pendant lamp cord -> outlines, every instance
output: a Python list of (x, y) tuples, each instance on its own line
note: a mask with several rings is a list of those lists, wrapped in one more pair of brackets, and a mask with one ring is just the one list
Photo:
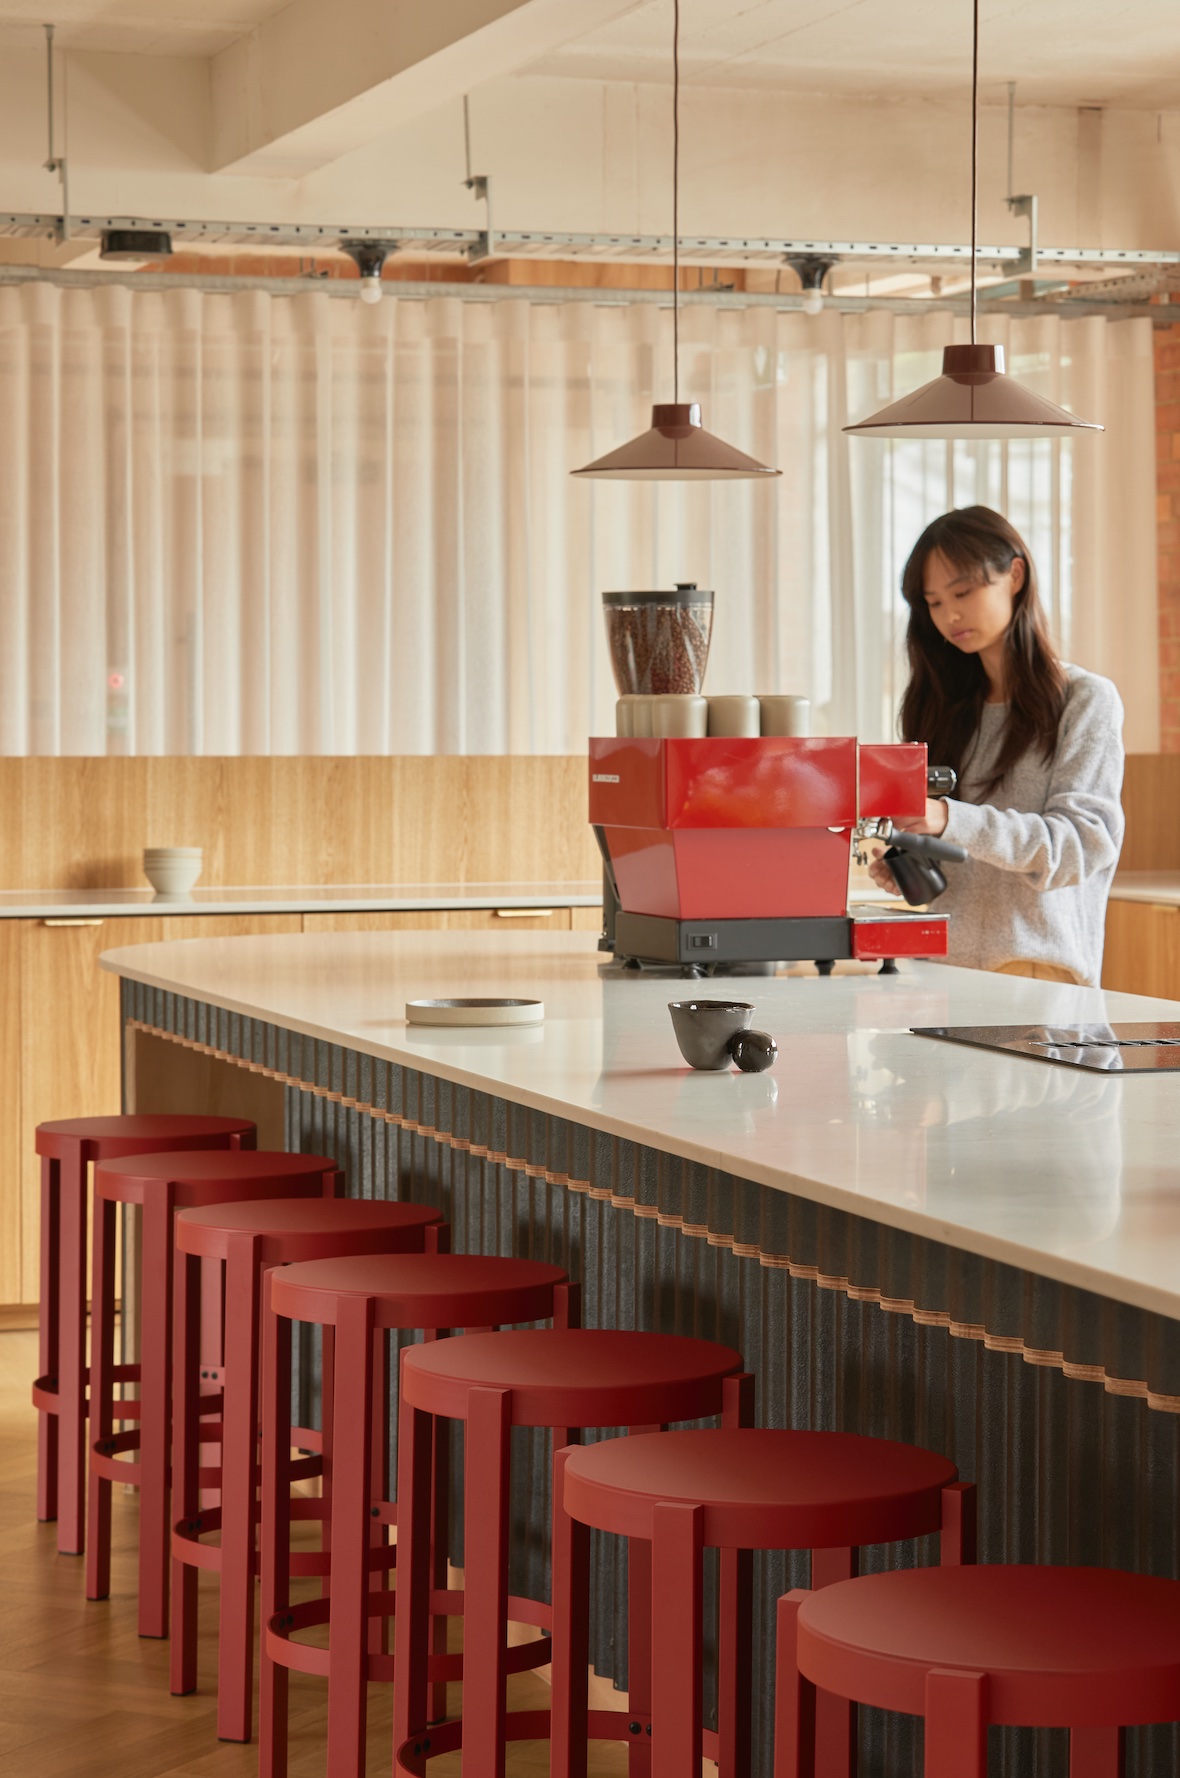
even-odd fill
[(972, 109), (971, 164), (971, 264), (970, 311), (971, 345), (976, 345), (977, 273), (978, 193), (978, 74), (979, 52), (979, 0), (973, 0)]
[(673, 322), (674, 344), (674, 402), (679, 403), (679, 239), (678, 216), (679, 181), (679, 58), (680, 0), (673, 0), (673, 227)]

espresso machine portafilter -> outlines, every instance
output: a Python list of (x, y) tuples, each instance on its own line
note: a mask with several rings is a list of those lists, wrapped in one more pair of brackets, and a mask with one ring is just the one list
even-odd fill
[[(947, 889), (947, 879), (938, 867), (939, 862), (962, 863), (969, 856), (963, 847), (934, 836), (915, 834), (897, 828), (887, 817), (858, 823), (854, 839), (856, 860), (863, 865), (867, 860), (866, 845), (873, 841), (886, 843), (887, 849), (883, 856), (903, 898), (911, 906), (927, 905)], [(932, 797), (952, 794), (957, 784), (957, 775), (950, 767), (933, 767), (927, 772), (927, 793)]]

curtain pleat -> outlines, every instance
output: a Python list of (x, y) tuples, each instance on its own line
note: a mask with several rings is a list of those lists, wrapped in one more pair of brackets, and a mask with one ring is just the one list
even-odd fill
[(1158, 737), (1152, 342), (1148, 321), (985, 318), (982, 336), (1005, 344), (1013, 375), (1107, 424), (1105, 436), (1008, 444), (848, 441), (840, 427), (938, 373), (942, 345), (966, 330), (944, 313), (818, 315), (688, 304), (681, 316), (681, 396), (702, 401), (706, 426), (784, 470), (774, 484), (612, 484), (572, 482), (568, 471), (646, 427), (651, 400), (671, 397), (671, 314), (651, 303), (397, 298), (370, 309), (314, 291), (291, 296), (30, 286), (0, 288), (0, 749), (5, 754), (580, 752), (588, 732), (612, 728), (614, 695), (599, 594), (693, 580), (717, 593), (708, 691), (793, 691), (811, 696), (819, 730), (891, 736), (904, 669), (900, 569), (921, 526), (949, 505), (981, 501), (1004, 508), (1031, 543), (1060, 645), (1069, 658), (1116, 678), (1128, 708), (1128, 745), (1154, 750)]

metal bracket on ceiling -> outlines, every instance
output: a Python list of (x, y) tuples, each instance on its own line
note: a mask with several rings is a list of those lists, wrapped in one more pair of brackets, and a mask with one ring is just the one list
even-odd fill
[(1018, 196), (1009, 196), (1005, 202), (1013, 214), (1026, 217), (1029, 225), (1029, 243), (1023, 248), (1013, 269), (1020, 278), (1034, 277), (1038, 268), (1038, 200), (1036, 195), (1025, 194)]
[(467, 249), (466, 257), (470, 263), (476, 263), (492, 256), (495, 248), (495, 240), (492, 216), (491, 175), (473, 174), (472, 167), (469, 104), (468, 95), (464, 94), (463, 105), (466, 175), (464, 182), (465, 187), (472, 192), (475, 198), (485, 204), (485, 225), (475, 241)]
[(58, 175), (62, 190), (62, 216), (56, 221), (55, 236), (60, 243), (70, 239), (71, 225), (67, 158), (56, 153), (55, 136), (54, 46), (55, 26), (48, 22), (44, 27), (47, 55), (48, 156), (43, 164), (44, 168)]

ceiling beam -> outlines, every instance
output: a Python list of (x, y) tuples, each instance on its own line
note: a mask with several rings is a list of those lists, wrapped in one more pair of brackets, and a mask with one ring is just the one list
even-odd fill
[(294, 0), (212, 59), (212, 170), (296, 179), (494, 78), (508, 74), (636, 6), (641, 0), (444, 0)]

